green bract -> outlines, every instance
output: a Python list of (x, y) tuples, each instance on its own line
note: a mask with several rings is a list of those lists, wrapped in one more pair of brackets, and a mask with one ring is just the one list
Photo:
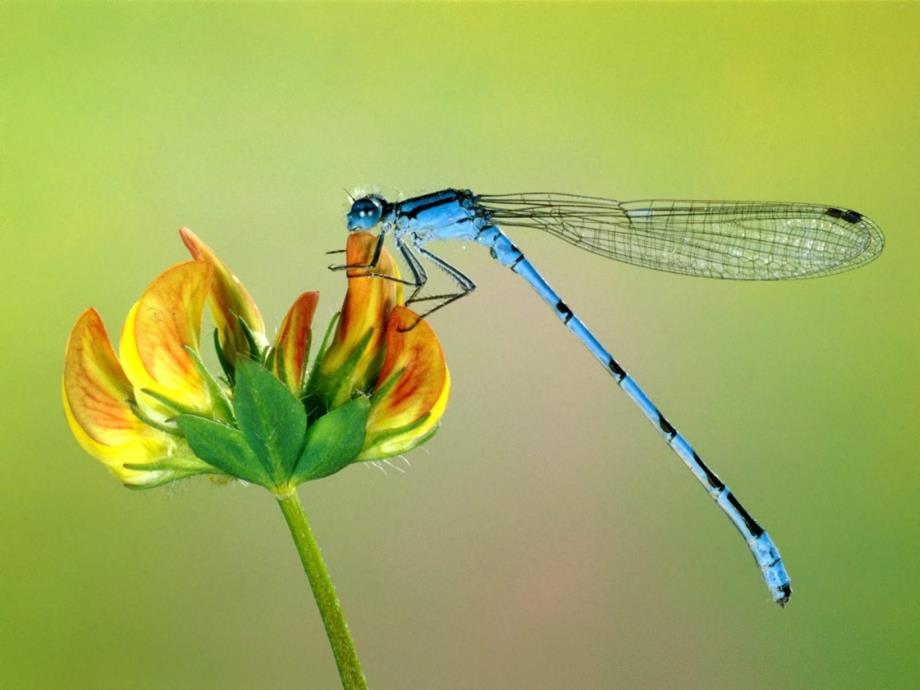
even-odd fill
[(366, 397), (361, 396), (319, 417), (309, 424), (303, 404), (274, 376), (259, 363), (249, 360), (241, 360), (237, 362), (232, 408), (236, 422), (233, 426), (201, 417), (187, 414), (177, 417), (177, 423), (195, 455), (224, 473), (273, 490), (282, 490), (308, 480), (327, 476), (343, 468), (358, 457), (364, 445), (365, 430), (370, 404)]

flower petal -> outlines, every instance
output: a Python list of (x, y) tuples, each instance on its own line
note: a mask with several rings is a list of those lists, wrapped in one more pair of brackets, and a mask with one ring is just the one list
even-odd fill
[(136, 389), (148, 389), (177, 403), (187, 410), (202, 413), (208, 413), (212, 407), (211, 395), (194, 358), (188, 349), (198, 352), (199, 338), (204, 302), (208, 295), (212, 277), (212, 266), (206, 262), (190, 261), (172, 266), (153, 281), (129, 313), (122, 334), (119, 353), (125, 373)]
[(298, 297), (284, 318), (275, 339), (272, 363), (272, 372), (285, 383), (290, 391), (298, 396), (302, 393), (306, 363), (310, 341), (312, 321), (319, 297), (319, 292), (305, 292)]
[[(374, 269), (357, 268), (348, 270), (348, 288), (333, 342), (325, 353), (318, 369), (320, 378), (334, 376), (355, 354), (369, 336), (364, 351), (359, 355), (347, 382), (333, 391), (326, 391), (327, 402), (330, 408), (336, 407), (351, 398), (355, 390), (368, 390), (379, 372), (385, 333), (386, 318), (394, 306), (403, 302), (402, 285), (397, 282), (367, 275), (368, 271), (396, 278), (401, 277), (396, 263), (387, 251), (383, 250)], [(346, 249), (346, 265), (365, 265), (372, 262), (378, 236), (364, 232), (352, 232), (348, 237)]]
[(209, 306), (216, 326), (220, 334), (221, 346), (227, 359), (232, 363), (239, 354), (249, 354), (249, 342), (237, 318), (241, 318), (254, 334), (264, 334), (265, 328), (264, 321), (256, 303), (241, 282), (223, 263), (215, 254), (211, 248), (203, 242), (189, 229), (183, 227), (180, 231), (180, 236), (194, 258), (213, 266), (213, 277), (209, 298)]
[(386, 332), (386, 354), (378, 379), (368, 420), (365, 448), (358, 459), (366, 460), (390, 457), (408, 451), (423, 442), (434, 430), (446, 408), (450, 386), (450, 377), (439, 341), (427, 321), (420, 320), (413, 310), (400, 306), (393, 310), (388, 320)]
[(70, 334), (65, 351), (64, 373), (62, 379), (62, 396), (65, 414), (70, 428), (80, 445), (90, 454), (101, 461), (125, 484), (140, 485), (160, 479), (163, 472), (146, 472), (126, 469), (122, 464), (153, 462), (169, 454), (175, 444), (168, 434), (144, 424), (134, 413), (129, 403), (134, 399), (133, 387), (118, 362), (99, 314), (93, 309), (88, 309), (79, 317)]

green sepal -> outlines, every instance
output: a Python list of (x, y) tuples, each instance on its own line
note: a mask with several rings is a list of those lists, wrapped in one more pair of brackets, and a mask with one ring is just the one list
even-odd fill
[(183, 414), (189, 414), (191, 415), (198, 414), (197, 410), (177, 402), (166, 396), (158, 392), (148, 388), (140, 388), (140, 392), (155, 400), (163, 405), (171, 411), (178, 415)]
[(235, 379), (234, 374), (234, 367), (227, 357), (220, 342), (220, 331), (216, 327), (213, 332), (213, 338), (214, 348), (216, 352), (219, 363), (226, 377), (231, 386), (233, 385)]
[(219, 472), (216, 468), (189, 454), (180, 454), (166, 457), (151, 463), (124, 463), (123, 465), (126, 469), (145, 472), (168, 471), (166, 475), (157, 480), (142, 485), (132, 484), (124, 484), (129, 488), (140, 490), (155, 488), (188, 477), (204, 474), (213, 474)]
[[(301, 364), (301, 374), (298, 383), (298, 389), (295, 394), (302, 399), (306, 392), (310, 356), (313, 343), (312, 329), (307, 332), (307, 341)], [(283, 371), (283, 357), (281, 362)]]
[(271, 477), (241, 431), (216, 421), (193, 415), (183, 415), (177, 418), (178, 425), (195, 455), (214, 467), (231, 476), (271, 489), (275, 485)]
[[(278, 367), (277, 378), (285, 384), (287, 380), (286, 366), (283, 356), (277, 358), (277, 365)], [(273, 372), (275, 362), (274, 361), (277, 356), (277, 351), (273, 349), (266, 361), (266, 370)], [(296, 396), (299, 392), (292, 391)]]
[(137, 484), (123, 483), (126, 488), (136, 491), (142, 491), (157, 488), (176, 481), (198, 475), (202, 474), (201, 472), (181, 471), (173, 471), (168, 474), (154, 481), (146, 483), (141, 485)]
[[(266, 350), (264, 361), (264, 366), (269, 372), (273, 371), (275, 361), (277, 354), (277, 349), (273, 346), (269, 346)], [(279, 362), (279, 372), (277, 377), (283, 381), (285, 377), (284, 374), (284, 363), (282, 358)]]
[[(273, 346), (269, 346), (266, 351), (265, 360), (265, 368), (273, 373), (277, 362), (277, 378), (283, 382), (287, 381), (287, 369), (284, 356), (279, 356), (279, 350)], [(310, 352), (312, 345), (312, 332), (308, 330), (307, 337), (307, 341), (302, 360), (300, 364), (300, 379), (296, 384), (296, 390), (290, 391), (299, 398), (303, 398), (306, 391), (306, 382)]]
[(211, 399), (213, 403), (213, 409), (214, 417), (225, 421), (233, 421), (233, 410), (229, 400), (221, 387), (208, 370), (196, 349), (186, 345), (186, 349), (194, 362), (198, 371), (208, 390)]
[(370, 408), (370, 401), (365, 397), (361, 396), (339, 407), (316, 420), (307, 431), (304, 448), (290, 481), (291, 485), (295, 486), (302, 482), (327, 476), (339, 471), (356, 459), (364, 445), (366, 424)]
[(317, 361), (321, 361), (328, 349), (330, 341), (333, 336), (333, 332), (339, 321), (341, 316), (341, 312), (336, 312), (333, 316), (328, 325), (321, 343), (319, 351), (317, 354)]
[(426, 443), (437, 434), (440, 428), (440, 422), (432, 427), (429, 431), (416, 439), (408, 446), (402, 450), (402, 453), (406, 453)]
[(350, 399), (355, 392), (356, 384), (354, 380), (354, 373), (361, 358), (364, 354), (369, 344), (374, 330), (369, 328), (368, 331), (356, 345), (346, 361), (331, 376), (319, 377), (319, 370), (322, 365), (322, 361), (318, 359), (315, 369), (312, 373), (305, 402), (311, 413), (316, 412), (322, 414), (339, 406)]
[(336, 312), (328, 324), (313, 366), (310, 370), (303, 392), (304, 404), (310, 419), (325, 412), (325, 406), (322, 396), (318, 390), (319, 384), (318, 378), (320, 366), (326, 354), (336, 326), (340, 320), (341, 312)]
[(383, 385), (373, 392), (371, 399), (372, 404), (377, 402), (390, 392), (390, 391), (396, 384), (406, 370), (406, 367), (403, 367), (391, 374), (383, 384)]
[(277, 487), (287, 482), (300, 456), (307, 427), (307, 417), (302, 404), (283, 383), (261, 365), (250, 360), (240, 359), (237, 363), (234, 402), (237, 423), (249, 446), (259, 458)]
[(179, 471), (192, 471), (198, 473), (212, 473), (216, 471), (215, 467), (207, 463), (200, 458), (185, 451), (171, 456), (164, 457), (152, 462), (144, 463), (123, 463), (123, 466), (128, 469), (139, 471), (174, 470)]
[[(410, 432), (424, 424), (430, 416), (430, 413), (426, 413), (418, 419), (406, 425), (377, 433), (367, 439), (366, 447), (370, 448), (397, 436)], [(400, 449), (400, 453), (408, 452), (429, 439), (434, 432), (428, 432), (419, 439), (414, 440), (410, 445)], [(361, 461), (382, 459), (388, 457), (392, 457), (392, 455), (384, 455), (386, 456), (368, 457), (361, 457)], [(437, 429), (436, 425), (433, 429)]]
[(129, 399), (125, 401), (136, 417), (146, 425), (173, 435), (180, 435), (179, 431), (175, 425), (171, 423), (158, 421), (143, 410), (134, 399)]
[(237, 320), (248, 346), (249, 354), (250, 358), (261, 362), (264, 358), (263, 348), (259, 344), (252, 330), (244, 319), (240, 316), (236, 315)]

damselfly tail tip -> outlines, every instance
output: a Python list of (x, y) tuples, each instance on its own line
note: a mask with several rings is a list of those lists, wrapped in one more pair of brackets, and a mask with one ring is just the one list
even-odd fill
[(778, 588), (774, 599), (781, 608), (785, 608), (791, 598), (792, 590), (791, 585), (787, 583)]

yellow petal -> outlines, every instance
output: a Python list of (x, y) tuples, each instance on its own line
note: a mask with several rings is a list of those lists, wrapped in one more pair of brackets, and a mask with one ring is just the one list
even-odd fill
[(254, 334), (263, 334), (265, 330), (264, 321), (256, 303), (241, 282), (223, 263), (206, 244), (199, 239), (191, 230), (182, 227), (179, 234), (195, 260), (210, 264), (213, 269), (213, 277), (209, 298), (209, 306), (216, 326), (220, 334), (221, 347), (231, 364), (238, 354), (248, 354), (249, 344), (237, 318), (242, 318)]
[(284, 318), (273, 345), (275, 354), (272, 363), (272, 369), (275, 376), (282, 380), (295, 395), (300, 395), (302, 391), (307, 352), (309, 346), (311, 325), (319, 297), (319, 292), (304, 292), (294, 303)]
[(79, 317), (71, 332), (66, 346), (62, 390), (63, 407), (70, 429), (83, 448), (127, 484), (142, 484), (157, 480), (162, 472), (144, 472), (125, 469), (123, 464), (152, 462), (169, 454), (174, 444), (168, 434), (148, 426), (139, 420), (128, 403), (134, 399), (133, 388), (118, 362), (99, 314), (90, 308)]
[(194, 359), (187, 348), (198, 351), (200, 330), (204, 303), (208, 295), (212, 276), (212, 266), (204, 262), (190, 261), (172, 266), (153, 281), (129, 313), (122, 334), (119, 352), (122, 365), (127, 376), (136, 389), (149, 389), (193, 411), (207, 414), (212, 408), (211, 396)]
[[(370, 340), (355, 369), (350, 390), (342, 391), (333, 407), (350, 398), (353, 390), (366, 390), (375, 379), (379, 370), (384, 340), (386, 319), (393, 307), (402, 302), (402, 286), (397, 282), (367, 275), (371, 272), (396, 278), (400, 277), (397, 265), (389, 253), (383, 249), (375, 268), (364, 268), (348, 269), (348, 288), (334, 339), (319, 366), (320, 376), (332, 375), (349, 360), (355, 349), (370, 331)], [(372, 261), (378, 236), (364, 232), (351, 232), (348, 237), (346, 249), (346, 265), (365, 265)]]
[[(426, 437), (439, 422), (446, 408), (450, 386), (450, 377), (439, 341), (427, 321), (420, 320), (413, 310), (400, 306), (393, 310), (388, 320), (386, 332), (386, 352), (375, 390), (384, 392), (373, 400), (367, 424), (366, 445), (359, 459), (364, 460), (388, 457), (410, 450)], [(407, 427), (406, 432), (397, 431)], [(397, 375), (395, 382), (390, 379)]]

